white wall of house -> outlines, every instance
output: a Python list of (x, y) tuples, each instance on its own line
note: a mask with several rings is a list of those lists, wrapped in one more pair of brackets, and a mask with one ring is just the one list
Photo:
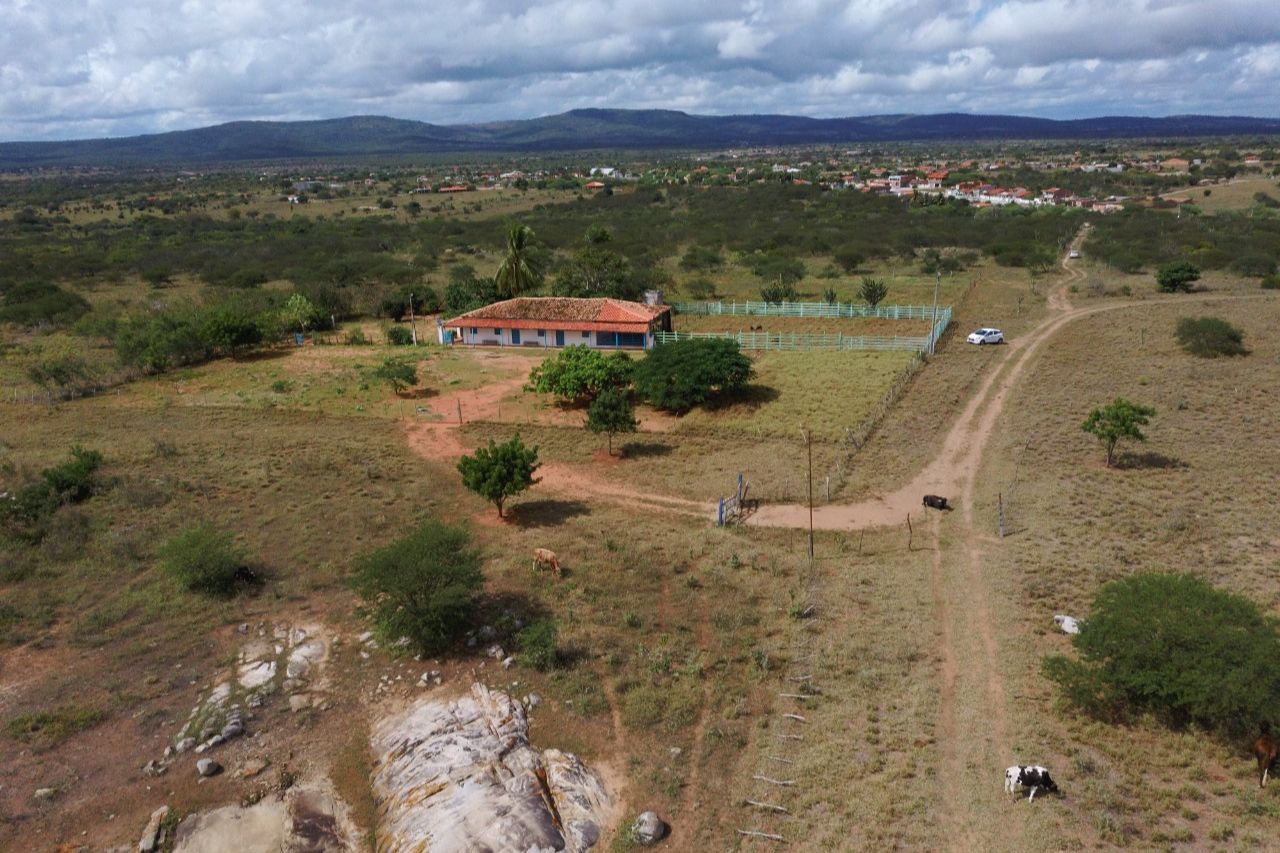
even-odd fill
[[(518, 330), (489, 326), (464, 326), (459, 329), (458, 343), (476, 346), (493, 346), (529, 348), (585, 345), (593, 349), (611, 350), (617, 348), (638, 350), (639, 346), (625, 346), (619, 347), (607, 344), (600, 344), (596, 333), (577, 330), (563, 330), (563, 339), (557, 337), (557, 330), (522, 329)], [(654, 337), (651, 331), (644, 335), (643, 348), (648, 349), (654, 345)]]

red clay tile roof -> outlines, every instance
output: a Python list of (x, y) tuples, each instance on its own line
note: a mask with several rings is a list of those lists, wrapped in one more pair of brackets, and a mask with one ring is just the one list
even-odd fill
[(646, 332), (653, 321), (670, 310), (670, 306), (651, 306), (634, 302), (603, 298), (538, 297), (520, 297), (492, 304), (466, 313), (445, 322), (445, 327), (483, 326), (495, 323), (504, 328), (636, 332)]

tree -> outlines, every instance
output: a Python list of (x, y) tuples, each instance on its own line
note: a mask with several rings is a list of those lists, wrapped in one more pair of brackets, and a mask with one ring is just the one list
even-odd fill
[(828, 305), (835, 305), (837, 301), (837, 294), (833, 287), (826, 287), (823, 292), (823, 301)]
[(541, 286), (543, 278), (543, 269), (540, 259), (534, 249), (534, 231), (526, 225), (512, 223), (507, 231), (507, 252), (494, 277), (494, 282), (497, 293), (504, 297), (515, 297)]
[(635, 366), (634, 383), (637, 394), (658, 408), (679, 413), (683, 413), (708, 400), (715, 393), (728, 395), (741, 391), (753, 374), (752, 363), (733, 339), (685, 339), (659, 345)]
[(1175, 332), (1175, 336), (1179, 344), (1190, 353), (1207, 358), (1244, 355), (1248, 352), (1243, 345), (1243, 331), (1221, 318), (1207, 316), (1198, 318), (1182, 318), (1178, 321)]
[(584, 345), (570, 345), (531, 370), (528, 388), (540, 393), (550, 393), (568, 403), (594, 399), (607, 389), (624, 387), (630, 383), (634, 365), (629, 355), (623, 352), (617, 352), (607, 355)]
[(552, 289), (553, 295), (575, 297), (607, 297), (632, 300), (639, 296), (642, 289), (633, 278), (630, 265), (626, 259), (616, 253), (593, 244), (576, 251), (560, 270)]
[(638, 425), (633, 408), (625, 391), (619, 388), (610, 388), (605, 390), (593, 401), (588, 409), (586, 426), (593, 433), (606, 433), (608, 437), (608, 453), (612, 456), (612, 439), (615, 433), (631, 433), (636, 431)]
[(1280, 703), (1280, 670), (1274, 665), (1280, 654), (1278, 623), (1245, 597), (1216, 589), (1203, 580), (1187, 574), (1142, 573), (1111, 582), (1101, 589), (1073, 642), (1080, 659), (1052, 656), (1043, 660), (1044, 673), (1061, 687), (1067, 700), (1088, 712), (1113, 719), (1131, 719), (1148, 712), (1177, 727), (1196, 724), (1233, 738), (1254, 730), (1259, 721), (1273, 720)]
[(435, 654), (446, 648), (463, 630), (483, 581), (480, 556), (470, 545), (470, 537), (466, 530), (429, 520), (411, 534), (356, 560), (351, 584), (370, 609), (377, 632), (389, 643), (405, 638), (422, 654)]
[(235, 544), (230, 533), (220, 530), (207, 522), (199, 522), (177, 534), (166, 542), (159, 551), (162, 567), (188, 590), (217, 596), (228, 597), (234, 594), (239, 580), (254, 580), (254, 574), (248, 567), (245, 555)]
[(1193, 283), (1201, 277), (1201, 270), (1197, 265), (1187, 259), (1177, 259), (1163, 266), (1156, 272), (1156, 280), (1161, 292), (1189, 292)]
[(316, 308), (306, 296), (300, 293), (293, 293), (280, 310), (281, 320), (289, 327), (304, 333), (314, 324), (318, 317)]
[(264, 337), (262, 324), (259, 318), (245, 306), (235, 302), (228, 302), (213, 307), (205, 312), (201, 323), (201, 334), (208, 346), (215, 352), (226, 353), (236, 356), (261, 343)]
[(1142, 442), (1147, 439), (1138, 427), (1146, 425), (1156, 413), (1153, 408), (1133, 403), (1122, 398), (1116, 398), (1112, 403), (1104, 407), (1094, 409), (1082, 425), (1084, 431), (1096, 436), (1106, 447), (1106, 464), (1108, 468), (1113, 465), (1115, 449), (1119, 440), (1126, 438)]
[(85, 360), (77, 355), (63, 355), (46, 358), (27, 367), (27, 377), (49, 393), (55, 388), (63, 392), (80, 386), (92, 379), (92, 372)]
[(487, 448), (477, 448), (473, 456), (463, 455), (457, 466), (467, 488), (495, 504), (499, 518), (503, 517), (504, 504), (510, 498), (526, 490), (540, 480), (533, 476), (539, 466), (536, 447), (525, 448), (518, 434), (503, 444), (497, 444), (491, 439)]
[(388, 358), (372, 372), (372, 376), (376, 379), (386, 382), (396, 395), (400, 395), (406, 389), (415, 385), (418, 380), (415, 367), (412, 363), (396, 358)]
[(884, 280), (863, 276), (859, 290), (859, 297), (874, 309), (887, 296), (888, 287)]
[(446, 311), (452, 317), (496, 302), (499, 297), (495, 281), (486, 279), (470, 278), (461, 280), (453, 280), (446, 287), (444, 297)]
[(588, 244), (604, 244), (612, 241), (612, 234), (607, 227), (599, 224), (593, 224), (587, 228), (584, 237), (584, 241)]

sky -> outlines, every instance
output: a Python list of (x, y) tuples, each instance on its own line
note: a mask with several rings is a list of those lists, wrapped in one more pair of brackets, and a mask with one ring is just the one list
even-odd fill
[(1070, 118), (1103, 115), (1217, 114), (1280, 117), (1280, 0), (796, 0), (725, 2), (690, 0), (565, 0), (535, 4), (481, 0), (0, 0), (0, 140), (73, 139), (170, 131), (245, 119), (296, 120), (372, 114), (447, 124), (530, 118), (582, 107), (677, 109), (699, 114), (774, 113), (826, 117), (892, 113), (971, 112)]

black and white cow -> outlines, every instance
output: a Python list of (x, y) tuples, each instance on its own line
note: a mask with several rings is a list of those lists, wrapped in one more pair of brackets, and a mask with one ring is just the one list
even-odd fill
[(1041, 790), (1057, 793), (1058, 787), (1051, 777), (1048, 770), (1042, 766), (1011, 766), (1006, 770), (1005, 779), (1005, 791), (1011, 794), (1018, 793), (1019, 789), (1030, 790), (1028, 800), (1032, 801), (1036, 793)]

